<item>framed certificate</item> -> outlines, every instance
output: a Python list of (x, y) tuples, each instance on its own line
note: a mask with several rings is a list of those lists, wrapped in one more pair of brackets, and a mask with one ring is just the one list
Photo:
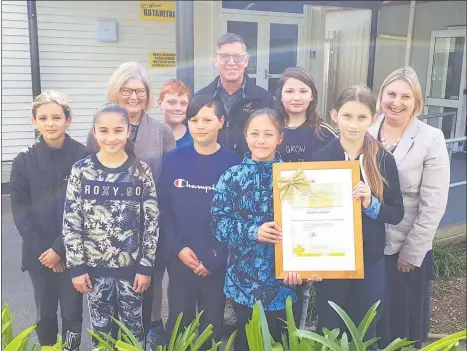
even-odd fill
[(352, 196), (353, 186), (360, 181), (359, 161), (331, 161), (329, 162), (279, 163), (273, 164), (274, 221), (282, 228), (283, 237), (281, 242), (275, 245), (275, 270), (277, 279), (283, 279), (288, 271), (298, 272), (303, 279), (309, 278), (313, 275), (318, 275), (325, 279), (364, 279), (361, 199), (355, 200)]

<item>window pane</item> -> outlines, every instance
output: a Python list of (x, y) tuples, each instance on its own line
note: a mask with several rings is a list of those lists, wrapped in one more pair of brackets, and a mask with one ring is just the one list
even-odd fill
[(227, 32), (237, 34), (243, 37), (246, 43), (247, 51), (250, 56), (248, 66), (246, 69), (246, 74), (256, 74), (257, 70), (257, 52), (258, 30), (258, 23), (254, 22), (228, 21), (227, 24)]
[(298, 32), (298, 25), (292, 24), (284, 24), (272, 23), (270, 29), (270, 41), (269, 64), (269, 74), (282, 74), (285, 69), (297, 65), (297, 54)]
[(453, 138), (455, 134), (455, 129), (457, 117), (457, 110), (456, 108), (437, 106), (427, 106), (429, 115), (444, 113), (455, 112), (451, 115), (443, 116), (426, 119), (423, 118), (423, 115), (420, 116), (420, 119), (424, 122), (428, 123), (429, 125), (433, 126), (442, 130), (445, 137), (447, 139)]
[(441, 38), (439, 37), (435, 39), (433, 57), (433, 61), (431, 81), (430, 97), (435, 98), (459, 100), (460, 90), (461, 75), (458, 73), (462, 71), (463, 49), (465, 37)]
[(275, 95), (278, 83), (280, 79), (281, 78), (269, 78), (268, 81), (268, 90), (271, 94)]
[(246, 1), (230, 1), (222, 0), (222, 8), (249, 10), (264, 11), (276, 12), (295, 13), (303, 14), (304, 6), (301, 2), (287, 1), (258, 1), (254, 2)]

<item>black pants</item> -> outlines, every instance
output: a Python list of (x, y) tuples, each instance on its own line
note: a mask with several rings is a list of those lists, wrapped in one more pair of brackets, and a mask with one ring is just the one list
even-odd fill
[[(212, 337), (217, 341), (221, 341), (224, 314), (225, 300), (225, 296), (223, 292), (225, 277), (225, 270), (214, 271), (210, 275), (202, 277), (195, 275), (192, 270), (185, 266), (177, 257), (172, 257), (167, 263), (167, 269), (169, 277), (168, 294), (169, 315), (167, 332), (172, 333), (173, 328), (180, 312), (183, 312), (183, 317), (180, 325), (179, 332), (183, 332), (184, 328), (196, 318), (197, 311), (204, 311), (200, 321), (200, 334), (209, 324), (213, 324), (213, 333)], [(211, 340), (209, 339), (205, 344), (205, 348), (203, 350), (211, 348)]]
[[(156, 255), (156, 259), (151, 279), (151, 283), (149, 287), (143, 294), (143, 313), (142, 317), (143, 319), (144, 335), (147, 335), (151, 326), (151, 317), (153, 304), (156, 303), (160, 304), (163, 302), (161, 301), (154, 301), (153, 289), (155, 284), (162, 285), (162, 280), (163, 280), (166, 268), (166, 261), (161, 259), (158, 260)], [(161, 295), (161, 300), (162, 300), (162, 293)]]
[[(376, 337), (376, 326), (380, 317), (382, 308), (385, 283), (385, 259), (383, 257), (375, 262), (365, 263), (364, 272), (365, 276), (364, 279), (344, 279), (340, 280), (334, 279), (324, 280), (316, 284), (316, 307), (318, 314), (318, 323), (316, 330), (321, 333), (323, 327), (331, 330), (337, 328), (350, 335), (343, 321), (332, 307), (327, 302), (332, 301), (341, 307), (350, 317), (357, 327), (371, 306), (379, 300), (382, 302), (378, 308), (378, 313), (365, 334), (365, 341)], [(368, 349), (376, 349), (377, 345), (373, 344)]]
[(430, 318), (430, 284), (432, 279), (434, 279), (434, 266), (432, 252), (431, 250), (427, 252), (421, 267), (416, 267), (412, 272), (402, 273), (397, 269), (397, 261), (399, 254), (390, 255), (386, 256), (386, 282), (385, 307), (382, 319), (378, 326), (378, 333), (382, 338), (379, 343), (381, 348), (385, 347), (396, 338), (406, 338), (416, 341), (415, 348), (422, 348), (422, 342), (426, 342), (428, 337)]
[(37, 324), (36, 331), (41, 346), (52, 345), (57, 342), (58, 326), (57, 313), (58, 303), (60, 303), (61, 316), (62, 320), (62, 339), (65, 344), (65, 350), (73, 350), (78, 349), (81, 342), (82, 316), (83, 295), (74, 289), (69, 272), (55, 273), (50, 269), (44, 267), (27, 271), (32, 281), (37, 312)]
[[(238, 331), (235, 340), (234, 350), (249, 350), (246, 336), (245, 325), (251, 320), (253, 309), (243, 305), (238, 304), (234, 302), (233, 305), (237, 319), (237, 327)], [(286, 320), (286, 310), (269, 311), (265, 311), (266, 318), (268, 323), (268, 327), (271, 335), (275, 342), (281, 342), (281, 334), (287, 334), (286, 326), (282, 320)], [(293, 303), (293, 309), (294, 319), (297, 326), (300, 320), (301, 307), (297, 303)]]

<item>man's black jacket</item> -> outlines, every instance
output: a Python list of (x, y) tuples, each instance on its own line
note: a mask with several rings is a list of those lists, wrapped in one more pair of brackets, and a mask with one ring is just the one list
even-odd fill
[[(242, 160), (244, 155), (248, 150), (244, 135), (244, 126), (251, 113), (260, 108), (274, 108), (274, 99), (271, 93), (256, 85), (252, 79), (245, 75), (246, 81), (243, 98), (239, 101), (235, 103), (228, 114), (224, 113), (225, 121), (223, 129), (219, 132), (218, 140), (220, 144), (227, 147), (236, 153)], [(209, 85), (198, 91), (195, 95), (209, 95), (213, 96), (224, 106), (220, 97), (217, 91), (219, 75)]]
[(67, 183), (73, 164), (89, 154), (85, 146), (66, 135), (65, 142), (59, 150), (48, 147), (42, 139), (18, 154), (13, 161), (10, 180), (11, 190), (11, 200), (14, 222), (23, 240), (22, 249), (22, 271), (42, 267), (38, 257), (47, 249), (51, 248), (64, 259), (65, 251), (61, 236), (63, 212)]

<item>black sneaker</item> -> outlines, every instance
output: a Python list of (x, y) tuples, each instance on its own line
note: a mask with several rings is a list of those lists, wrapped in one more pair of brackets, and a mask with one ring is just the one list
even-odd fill
[(157, 346), (162, 346), (166, 345), (166, 332), (164, 327), (163, 324), (161, 324), (150, 328), (149, 335), (150, 350), (152, 351), (156, 351)]

